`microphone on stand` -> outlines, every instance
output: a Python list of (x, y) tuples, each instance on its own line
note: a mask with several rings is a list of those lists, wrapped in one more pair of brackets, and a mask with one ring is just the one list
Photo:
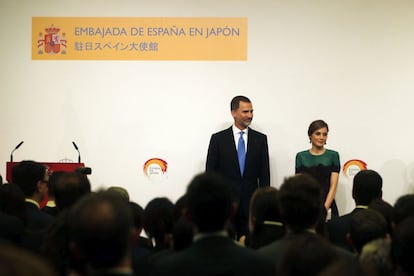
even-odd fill
[(10, 157), (10, 162), (13, 162), (13, 155), (14, 151), (18, 149), (24, 142), (25, 141), (21, 141), (12, 151)]
[(73, 140), (72, 143), (75, 149), (77, 150), (78, 154), (78, 163), (81, 163), (81, 157), (80, 152), (75, 142)]

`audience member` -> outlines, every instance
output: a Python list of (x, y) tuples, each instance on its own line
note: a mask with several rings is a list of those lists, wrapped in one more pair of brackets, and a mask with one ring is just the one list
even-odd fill
[(354, 176), (352, 191), (352, 196), (356, 204), (355, 209), (351, 212), (342, 216), (329, 220), (326, 225), (326, 227), (330, 241), (334, 244), (348, 250), (348, 251), (353, 252), (353, 248), (352, 247), (347, 239), (347, 234), (349, 231), (350, 222), (353, 215), (362, 210), (367, 209), (369, 204), (373, 201), (382, 197), (382, 178), (376, 171), (370, 170), (362, 170)]
[(128, 202), (130, 201), (130, 197), (128, 192), (127, 189), (124, 188), (119, 186), (112, 186), (107, 189), (108, 191), (117, 193), (122, 197)]
[(132, 224), (130, 209), (124, 200), (118, 195), (104, 191), (91, 194), (80, 199), (73, 207), (70, 211), (69, 217), (70, 233), (70, 249), (73, 254), (84, 260), (87, 266), (87, 275), (132, 275), (130, 242), (131, 238)]
[(194, 225), (185, 217), (186, 207), (186, 197), (187, 196), (183, 195), (175, 202), (174, 207), (174, 218), (173, 237), (173, 248), (175, 251), (179, 251), (188, 247), (192, 244), (194, 233)]
[(55, 221), (53, 217), (41, 211), (39, 204), (47, 193), (48, 189), (47, 185), (49, 177), (47, 168), (43, 165), (34, 161), (22, 161), (14, 166), (12, 170), (12, 182), (20, 187), (25, 196), (27, 216), (27, 220), (25, 232), (22, 239), (22, 244), (24, 247), (38, 252), (43, 241), (44, 237), (50, 226)]
[(391, 255), (393, 262), (395, 270), (395, 274), (393, 275), (399, 276), (414, 275), (414, 216), (410, 216), (405, 219), (397, 224), (395, 229), (394, 229), (391, 246)]
[(259, 187), (253, 194), (250, 202), (249, 221), (249, 230), (250, 234), (245, 243), (246, 246), (256, 249), (268, 244), (284, 236), (285, 232), (285, 228), (280, 215), (277, 189), (273, 187)]
[(152, 241), (145, 237), (141, 236), (143, 228), (143, 217), (144, 209), (140, 205), (132, 201), (128, 202), (131, 211), (133, 222), (133, 229), (132, 252), (132, 256), (133, 260), (144, 255), (148, 254), (153, 247)]
[(331, 263), (324, 268), (321, 272), (316, 275), (321, 276), (333, 276), (331, 275), (340, 276), (376, 276), (378, 275), (372, 274), (367, 274), (363, 269), (360, 263), (355, 259), (348, 260), (340, 259), (342, 260), (337, 260), (332, 263)]
[(154, 242), (154, 247), (145, 255), (135, 259), (133, 263), (134, 271), (137, 275), (149, 275), (156, 264), (160, 260), (173, 253), (172, 237), (172, 233), (174, 222), (173, 211), (174, 213), (174, 205), (167, 197), (158, 197), (160, 198), (155, 198), (148, 202), (144, 210), (144, 229), (149, 239)]
[(46, 262), (43, 258), (34, 253), (19, 247), (9, 245), (5, 246), (0, 246), (0, 276), (30, 276), (34, 275), (51, 276), (56, 276), (58, 275)]
[(240, 276), (247, 275), (273, 275), (273, 269), (272, 264), (252, 250), (238, 245), (229, 237), (225, 227), (230, 221), (236, 210), (234, 208), (232, 190), (231, 184), (221, 176), (212, 172), (207, 172), (194, 177), (187, 189), (187, 212), (186, 216), (194, 223), (196, 229), (196, 233), (193, 244), (187, 248), (168, 257), (162, 260), (156, 268), (154, 275), (234, 275)]
[(362, 267), (366, 273), (366, 275), (385, 276), (389, 276), (393, 275), (393, 267), (391, 259), (390, 251), (391, 247), (391, 239), (386, 238), (379, 239), (373, 240), (364, 245), (361, 252), (359, 256), (359, 261)]
[(389, 203), (382, 199), (375, 199), (368, 205), (368, 209), (376, 210), (377, 211), (383, 215), (387, 222), (387, 226), (388, 232), (391, 236), (392, 232), (392, 231), (393, 211), (393, 206)]
[(405, 194), (407, 195), (403, 195), (398, 198), (394, 205), (393, 212), (393, 225), (394, 227), (404, 220), (405, 219), (411, 216), (414, 216), (414, 194)]
[(27, 218), (26, 209), (25, 196), (23, 192), (18, 185), (11, 183), (7, 183), (0, 185), (0, 211), (1, 211), (7, 214), (15, 216), (21, 220), (26, 224)]
[(171, 248), (172, 235), (172, 231), (174, 222), (173, 211), (174, 213), (174, 204), (167, 198), (163, 197), (161, 198), (155, 198), (150, 201), (146, 206), (144, 210), (144, 229), (148, 237), (152, 240), (155, 245), (154, 247), (160, 249)]
[(63, 172), (59, 177), (55, 184), (55, 201), (58, 212), (56, 219), (49, 229), (41, 248), (41, 251), (60, 274), (67, 275), (69, 270), (70, 271), (74, 270), (79, 272), (84, 270), (84, 263), (79, 261), (70, 254), (68, 240), (69, 233), (68, 210), (78, 201), (84, 196), (91, 193), (91, 185), (86, 175), (78, 172)]
[(58, 213), (58, 208), (56, 207), (55, 198), (55, 191), (57, 183), (59, 179), (65, 172), (61, 171), (55, 171), (49, 176), (48, 189), (48, 200), (46, 204), (42, 209), (42, 211), (48, 213), (48, 214), (56, 217)]
[(0, 184), (0, 243), (11, 243), (15, 245), (21, 245), (21, 241), (25, 230), (26, 216), (25, 196), (21, 190), (17, 185), (13, 184)]
[(372, 240), (389, 237), (389, 235), (386, 221), (382, 214), (374, 210), (368, 209), (364, 209), (359, 212), (355, 213), (352, 217), (350, 223), (349, 233), (347, 235), (349, 241), (353, 248), (356, 255), (360, 254), (363, 246)]
[(91, 185), (88, 178), (85, 174), (78, 172), (65, 172), (59, 179), (55, 187), (55, 197), (56, 205), (60, 213), (61, 212), (75, 204), (83, 195), (91, 193)]
[[(319, 220), (322, 207), (320, 193), (320, 186), (318, 182), (309, 175), (303, 174), (299, 174), (286, 179), (281, 186), (279, 192), (279, 201), (281, 216), (287, 227), (287, 234), (281, 239), (273, 242), (268, 245), (258, 249), (259, 253), (273, 260), (276, 266), (276, 274), (280, 273), (281, 266), (286, 256), (287, 250), (292, 243), (303, 235), (316, 234), (316, 226)], [(352, 259), (352, 255), (345, 251), (335, 247), (333, 250), (338, 253), (338, 258)]]
[(286, 249), (285, 256), (281, 263), (280, 270), (277, 275), (304, 275), (311, 276), (316, 275), (324, 269), (330, 264), (334, 263), (338, 258), (337, 253), (328, 240), (321, 236), (310, 233), (304, 233), (290, 242)]

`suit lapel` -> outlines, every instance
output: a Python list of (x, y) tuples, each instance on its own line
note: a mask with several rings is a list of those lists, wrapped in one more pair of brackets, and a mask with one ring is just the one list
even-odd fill
[(231, 158), (229, 159), (233, 160), (232, 165), (239, 173), (240, 176), (240, 171), (239, 167), (237, 150), (236, 148), (234, 136), (232, 127), (231, 126), (228, 130), (227, 135), (227, 140), (228, 140), (226, 144), (231, 145), (230, 148), (232, 149), (230, 150)]
[(249, 168), (250, 166), (250, 159), (251, 153), (256, 151), (256, 147), (257, 145), (256, 140), (256, 136), (254, 132), (250, 127), (248, 133), (247, 151), (245, 163), (245, 169), (244, 173), (246, 173), (248, 167)]

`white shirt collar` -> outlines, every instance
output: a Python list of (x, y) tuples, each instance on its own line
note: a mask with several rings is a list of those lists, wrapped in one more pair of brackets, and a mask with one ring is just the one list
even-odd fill
[(232, 129), (233, 133), (236, 138), (237, 135), (237, 137), (239, 136), (241, 131), (243, 131), (246, 136), (244, 137), (247, 137), (248, 129), (249, 129), (248, 127), (243, 130), (241, 130), (238, 128), (233, 124)]
[(25, 198), (25, 201), (28, 202), (29, 202), (35, 205), (40, 209), (40, 207), (39, 203), (34, 200), (33, 200), (29, 198)]

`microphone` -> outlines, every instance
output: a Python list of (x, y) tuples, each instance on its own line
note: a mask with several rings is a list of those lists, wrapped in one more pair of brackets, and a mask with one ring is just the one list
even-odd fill
[(78, 154), (78, 163), (81, 163), (81, 157), (80, 152), (75, 142), (73, 140), (72, 143), (75, 149), (77, 150)]
[(13, 155), (14, 151), (18, 149), (24, 142), (25, 141), (21, 141), (12, 151), (10, 157), (10, 162), (13, 162)]

